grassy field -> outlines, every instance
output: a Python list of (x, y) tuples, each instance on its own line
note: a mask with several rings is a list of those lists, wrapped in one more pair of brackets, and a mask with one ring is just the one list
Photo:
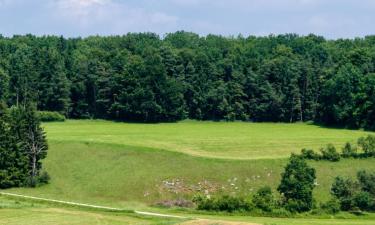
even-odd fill
[[(215, 194), (223, 192), (238, 195), (249, 195), (262, 185), (270, 185), (275, 189), (280, 180), (280, 175), (291, 151), (298, 151), (303, 147), (311, 147), (316, 149), (328, 143), (340, 145), (349, 140), (354, 141), (357, 137), (365, 135), (365, 132), (339, 129), (331, 129), (305, 124), (273, 124), (197, 122), (189, 121), (173, 124), (132, 124), (101, 121), (70, 121), (63, 123), (49, 123), (45, 124), (50, 146), (48, 156), (44, 161), (44, 167), (50, 174), (52, 179), (50, 184), (34, 189), (25, 188), (6, 190), (10, 192), (48, 198), (131, 209), (169, 212), (165, 209), (150, 207), (161, 201), (182, 198), (190, 200), (195, 193), (204, 193)], [(346, 159), (336, 163), (328, 162), (308, 162), (317, 169), (317, 185), (314, 195), (318, 201), (326, 201), (330, 198), (329, 189), (334, 177), (338, 175), (354, 176), (359, 169), (375, 170), (375, 159)], [(222, 217), (217, 218), (278, 225), (291, 224), (371, 224), (375, 219), (364, 219), (357, 223), (353, 219), (345, 220), (248, 218)], [(35, 212), (31, 207), (28, 212), (32, 218)], [(11, 215), (12, 208), (10, 211), (2, 215)]]
[(300, 151), (301, 148), (313, 148), (317, 150), (321, 147), (329, 143), (341, 146), (348, 141), (355, 141), (358, 137), (366, 135), (366, 132), (341, 129), (334, 129), (321, 127), (314, 125), (305, 124), (261, 123), (253, 123), (235, 122), (231, 123), (221, 122), (208, 122), (186, 121), (175, 123), (147, 124), (117, 123), (106, 121), (68, 121), (64, 123), (49, 123), (45, 125), (46, 130), (50, 141), (68, 141), (89, 142), (113, 144), (118, 144), (137, 147), (145, 147), (180, 152), (196, 156), (235, 159), (285, 158), (289, 156), (291, 152)]
[(52, 205), (11, 199), (0, 197), (0, 224), (15, 225), (27, 224), (30, 225), (49, 225), (66, 224), (73, 225), (112, 224), (117, 225), (121, 224), (150, 225), (165, 225), (185, 222), (181, 219), (171, 219), (152, 217), (146, 217), (137, 215), (133, 213), (113, 212), (106, 212), (73, 207), (64, 207), (60, 205)]
[(341, 216), (343, 218), (320, 218), (322, 219), (312, 218), (307, 219), (299, 218), (276, 218), (237, 216), (190, 214), (183, 214), (190, 219), (182, 219), (158, 217), (141, 216), (130, 212), (109, 212), (77, 207), (70, 207), (39, 202), (27, 201), (0, 196), (0, 224), (15, 225), (21, 225), (25, 224), (36, 225), (66, 225), (109, 224), (156, 225), (170, 225), (174, 224), (187, 225), (258, 225), (262, 224), (267, 225), (372, 225), (375, 218), (374, 215), (369, 215), (358, 218)]

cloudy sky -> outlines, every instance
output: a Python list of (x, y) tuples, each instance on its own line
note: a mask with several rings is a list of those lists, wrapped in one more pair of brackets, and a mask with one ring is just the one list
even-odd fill
[(346, 38), (361, 37), (371, 34), (375, 34), (375, 0), (0, 0), (0, 33), (6, 36), (29, 33), (40, 35), (49, 34), (62, 35), (70, 37), (85, 36), (98, 34), (103, 35), (124, 34), (130, 32), (144, 32), (148, 31), (157, 33), (161, 35), (179, 30), (193, 31), (202, 35), (210, 33), (226, 35), (262, 35), (286, 33), (292, 33), (305, 34), (314, 33), (330, 38)]

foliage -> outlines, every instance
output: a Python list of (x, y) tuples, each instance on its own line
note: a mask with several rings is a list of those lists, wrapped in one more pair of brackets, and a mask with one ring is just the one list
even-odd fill
[(28, 174), (28, 170), (27, 165), (28, 163), (27, 158), (19, 144), (19, 141), (15, 135), (12, 129), (12, 118), (7, 110), (4, 105), (0, 104), (0, 188), (5, 188), (16, 187), (25, 185)]
[(339, 213), (341, 209), (340, 207), (340, 203), (337, 199), (333, 198), (331, 199), (325, 203), (321, 204), (321, 209), (325, 212), (329, 214), (335, 214)]
[(360, 146), (363, 151), (365, 156), (369, 157), (370, 156), (375, 157), (375, 136), (373, 135), (369, 135), (366, 137), (362, 137), (358, 139), (358, 146)]
[(319, 160), (323, 158), (317, 153), (313, 151), (315, 150), (309, 149), (305, 149), (305, 148), (301, 150), (301, 152), (300, 156), (305, 159), (314, 160)]
[(38, 111), (37, 114), (41, 122), (52, 122), (54, 121), (61, 122), (65, 121), (65, 116), (57, 112), (43, 111)]
[(253, 207), (251, 203), (240, 197), (237, 197), (226, 195), (221, 196), (217, 197), (208, 197), (199, 195), (194, 197), (193, 201), (197, 206), (197, 210), (218, 211), (234, 212), (236, 211), (240, 212), (241, 211), (250, 211)]
[(48, 184), (51, 178), (49, 174), (45, 171), (44, 171), (40, 172), (40, 173), (37, 178), (38, 180), (38, 184)]
[(339, 154), (334, 146), (335, 145), (329, 144), (326, 147), (321, 149), (322, 157), (321, 157), (322, 159), (334, 162), (336, 162), (340, 160), (340, 154)]
[[(48, 147), (46, 141), (45, 135), (35, 111), (34, 107), (28, 104), (11, 108), (10, 112), (4, 107), (0, 106), (0, 179), (0, 188), (5, 188), (25, 186), (36, 186), (38, 183), (39, 172), (42, 166), (40, 160), (45, 158)], [(47, 178), (44, 174), (42, 180), (46, 180)]]
[(348, 141), (342, 149), (342, 157), (347, 158), (353, 157), (357, 157), (358, 153), (357, 152), (357, 147), (353, 146), (352, 146)]
[(341, 209), (347, 211), (351, 210), (354, 211), (358, 209), (366, 211), (370, 211), (375, 210), (375, 174), (367, 171), (359, 171), (357, 174), (358, 181), (354, 181), (349, 178), (336, 177), (331, 189), (332, 195), (339, 200), (341, 205)]
[(196, 34), (182, 31), (168, 34), (162, 38), (152, 33), (130, 33), (126, 35), (105, 37), (94, 36), (85, 38), (67, 38), (52, 36), (38, 37), (31, 35), (2, 38), (0, 42), (0, 98), (12, 106), (23, 101), (35, 101), (39, 111), (56, 111), (70, 118), (94, 118), (148, 122), (175, 121), (187, 118), (203, 120), (241, 120), (291, 122), (312, 120), (319, 123), (357, 128), (375, 129), (374, 97), (375, 87), (374, 44), (372, 36), (361, 39), (327, 40), (317, 35), (299, 36), (295, 34), (275, 35), (264, 37), (226, 37), (214, 35), (200, 36)]
[(314, 182), (316, 177), (315, 173), (315, 169), (307, 165), (306, 161), (302, 158), (296, 155), (292, 154), (287, 165), (286, 164), (285, 170), (282, 174), (281, 184), (278, 186), (278, 190), (283, 197), (284, 204), (285, 208), (292, 212), (302, 212), (311, 210), (313, 205), (313, 199), (312, 192), (314, 188)]
[(265, 186), (265, 187), (260, 188), (253, 197), (252, 200), (254, 206), (266, 212), (271, 212), (275, 204), (275, 201), (272, 192), (271, 188), (269, 186)]

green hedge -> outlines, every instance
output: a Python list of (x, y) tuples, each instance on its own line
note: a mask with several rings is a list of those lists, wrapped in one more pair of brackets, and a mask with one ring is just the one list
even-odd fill
[(65, 116), (57, 112), (45, 111), (38, 111), (38, 115), (39, 119), (43, 122), (54, 122), (52, 121), (62, 122), (66, 120)]

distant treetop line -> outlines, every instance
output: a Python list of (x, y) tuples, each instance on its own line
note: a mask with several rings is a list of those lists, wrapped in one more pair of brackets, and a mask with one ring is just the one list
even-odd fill
[(205, 120), (238, 120), (292, 122), (299, 121), (314, 121), (332, 125), (337, 125), (355, 128), (375, 129), (375, 36), (355, 39), (326, 40), (322, 37), (313, 35), (303, 36), (291, 34), (263, 37), (235, 37), (231, 38), (212, 35), (201, 37), (196, 34), (182, 31), (166, 35), (162, 40), (158, 35), (151, 33), (132, 33), (122, 36), (75, 38), (68, 39), (54, 36), (38, 37), (30, 35), (8, 38), (0, 37), (0, 99), (11, 105), (24, 101), (36, 101), (39, 110), (60, 112), (71, 118), (98, 118), (146, 122), (176, 121), (186, 118)]

